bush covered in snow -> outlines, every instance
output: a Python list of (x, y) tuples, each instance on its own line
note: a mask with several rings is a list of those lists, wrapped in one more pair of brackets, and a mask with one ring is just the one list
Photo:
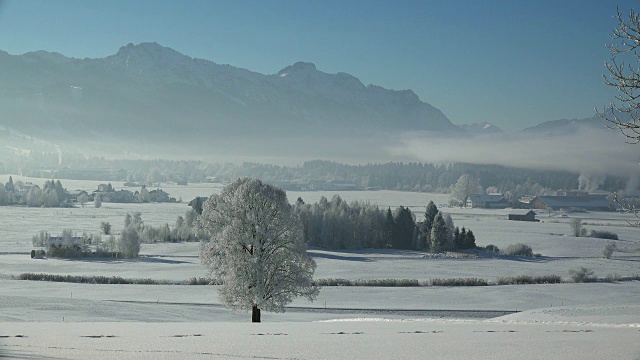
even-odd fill
[(603, 255), (606, 259), (610, 259), (612, 255), (617, 249), (617, 245), (615, 242), (611, 241), (609, 241), (605, 246), (603, 251)]
[(615, 233), (608, 231), (601, 231), (591, 230), (590, 235), (588, 236), (595, 238), (607, 239), (614, 240), (618, 240), (618, 235)]
[(431, 279), (431, 286), (487, 286), (489, 285), (486, 280), (477, 278), (454, 278), (450, 279)]
[(485, 251), (495, 253), (500, 253), (500, 250), (496, 245), (490, 244), (484, 247), (484, 249)]
[(497, 282), (498, 285), (511, 285), (534, 284), (553, 284), (562, 283), (562, 278), (557, 275), (530, 276), (523, 275), (521, 276), (511, 277), (499, 278)]
[(501, 252), (505, 255), (514, 256), (520, 256), (531, 257), (533, 256), (533, 252), (531, 247), (527, 245), (519, 243), (515, 244), (512, 244), (508, 246)]
[(572, 280), (577, 283), (593, 282), (598, 281), (594, 274), (593, 270), (582, 267), (577, 268), (573, 268), (569, 270), (569, 274)]

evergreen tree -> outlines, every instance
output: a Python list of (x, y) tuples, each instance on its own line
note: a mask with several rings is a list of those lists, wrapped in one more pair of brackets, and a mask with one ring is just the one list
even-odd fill
[(455, 248), (454, 233), (454, 224), (450, 214), (446, 213), (442, 216), (445, 222), (445, 226), (447, 230), (447, 235), (446, 250), (451, 250)]
[(5, 187), (8, 192), (14, 192), (15, 189), (14, 186), (13, 180), (11, 176), (10, 175), (9, 180), (6, 184)]
[(9, 199), (8, 192), (5, 188), (5, 187), (0, 186), (0, 205), (8, 205), (9, 203)]
[(426, 246), (424, 247), (429, 248), (430, 241), (430, 237), (433, 225), (434, 220), (438, 212), (437, 206), (431, 200), (426, 207), (425, 218), (423, 222), (420, 230), (422, 239)]
[(401, 206), (396, 209), (394, 216), (393, 239), (393, 248), (404, 249), (412, 249), (411, 242), (413, 235), (413, 230), (415, 227), (415, 222), (413, 218), (413, 215), (409, 209)]
[(411, 248), (414, 250), (423, 250), (422, 241), (421, 243), (419, 234), (420, 232), (418, 228), (419, 227), (414, 227), (413, 233), (412, 236)]
[(437, 207), (432, 200), (427, 205), (425, 213), (425, 225), (426, 225), (425, 229), (429, 232), (431, 231), (431, 228), (435, 218), (439, 211)]
[(454, 240), (454, 244), (456, 249), (461, 249), (462, 244), (461, 242), (460, 229), (456, 226), (454, 230), (453, 236)]
[(329, 212), (325, 211), (323, 214), (320, 231), (320, 246), (324, 248), (333, 249), (333, 232), (332, 225), (333, 221)]
[(65, 201), (67, 192), (66, 191), (63, 187), (60, 181), (61, 180), (57, 180), (54, 185), (54, 188), (58, 198), (58, 200), (60, 203)]
[(465, 242), (464, 248), (467, 249), (472, 249), (476, 248), (475, 237), (472, 231), (470, 230), (468, 230), (465, 236), (465, 239), (464, 244)]
[(385, 214), (383, 225), (383, 247), (387, 247), (392, 245), (393, 241), (393, 232), (394, 224), (393, 215), (390, 208), (388, 208)]
[(430, 238), (430, 251), (433, 253), (440, 253), (446, 249), (447, 237), (447, 231), (445, 222), (441, 213), (437, 214), (434, 220)]
[(188, 205), (192, 207), (195, 212), (197, 212), (198, 215), (201, 215), (203, 210), (203, 208), (202, 208), (204, 201), (208, 198), (205, 198), (197, 196), (195, 199), (190, 202), (189, 203)]
[(456, 247), (459, 249), (463, 249), (465, 248), (466, 234), (467, 230), (463, 226), (462, 228), (460, 231), (458, 238), (458, 242), (456, 243)]

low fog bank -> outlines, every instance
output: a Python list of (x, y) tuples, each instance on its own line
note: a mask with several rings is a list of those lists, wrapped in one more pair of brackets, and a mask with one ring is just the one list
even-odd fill
[[(630, 191), (637, 188), (640, 171), (640, 145), (627, 144), (620, 132), (584, 129), (568, 135), (558, 136), (519, 133), (472, 137), (444, 137), (426, 133), (407, 133), (397, 136), (364, 130), (357, 133), (346, 131), (328, 135), (306, 134), (252, 135), (219, 136), (203, 134), (191, 137), (179, 136), (164, 138), (158, 138), (148, 134), (126, 138), (105, 134), (98, 137), (82, 137), (62, 139), (51, 136), (43, 140), (15, 132), (1, 133), (0, 162), (6, 165), (15, 164), (24, 156), (39, 157), (38, 153), (48, 153), (48, 166), (65, 166), (66, 160), (81, 156), (111, 159), (148, 160), (160, 159), (177, 160), (197, 160), (213, 163), (233, 163), (254, 162), (266, 164), (296, 166), (310, 160), (328, 160), (348, 164), (404, 162), (491, 164), (520, 168), (569, 171), (581, 175), (579, 181), (581, 189), (589, 191), (597, 190), (604, 182), (608, 175), (629, 178)], [(98, 159), (94, 167), (99, 168), (103, 166)]]
[(380, 134), (363, 137), (335, 133), (335, 136), (317, 136), (313, 134), (289, 136), (285, 134), (278, 136), (232, 136), (216, 137), (206, 140), (183, 138), (168, 140), (159, 140), (148, 137), (132, 141), (125, 141), (117, 139), (107, 142), (87, 142), (77, 146), (85, 149), (85, 154), (113, 159), (159, 159), (182, 160), (198, 160), (215, 163), (229, 162), (239, 164), (246, 162), (255, 162), (268, 164), (293, 166), (302, 165), (305, 161), (321, 159), (350, 164), (382, 163), (393, 161), (408, 161), (410, 157), (392, 154), (386, 149), (398, 142)]
[(470, 138), (436, 138), (425, 135), (406, 134), (400, 139), (398, 144), (388, 147), (388, 151), (396, 157), (402, 157), (412, 161), (443, 163), (461, 162), (475, 164), (490, 164), (544, 170), (560, 170), (583, 174), (580, 186), (592, 188), (607, 175), (613, 175), (634, 178), (640, 175), (640, 166), (638, 162), (640, 155), (640, 145), (627, 144), (623, 135), (616, 131), (604, 131), (583, 129), (573, 134), (554, 136), (515, 134), (507, 134)]

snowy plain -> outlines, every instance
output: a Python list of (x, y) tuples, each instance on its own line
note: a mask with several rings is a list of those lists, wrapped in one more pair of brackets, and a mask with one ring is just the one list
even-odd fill
[[(147, 278), (176, 282), (207, 275), (198, 258), (198, 243), (143, 244), (140, 258), (127, 260), (87, 259), (30, 259), (31, 237), (41, 229), (57, 235), (63, 228), (98, 233), (100, 221), (109, 221), (117, 232), (127, 212), (139, 211), (147, 225), (173, 224), (188, 209), (186, 202), (196, 196), (207, 196), (220, 190), (220, 184), (165, 185), (161, 188), (185, 202), (172, 204), (105, 204), (100, 208), (47, 209), (18, 207), (0, 207), (0, 357), (85, 359), (90, 358), (285, 358), (292, 359), (379, 358), (402, 359), (415, 358), (480, 359), (503, 358), (548, 359), (640, 359), (640, 281), (605, 283), (491, 286), (485, 287), (324, 287), (314, 303), (296, 299), (283, 314), (263, 313), (263, 324), (249, 324), (249, 314), (231, 312), (221, 305), (214, 286), (162, 285), (105, 285), (18, 281), (11, 278), (25, 272), (60, 274), (120, 276), (126, 278)], [(519, 242), (530, 245), (540, 258), (486, 257), (475, 259), (425, 259), (423, 252), (383, 250), (340, 251), (309, 250), (318, 265), (314, 278), (377, 279), (420, 279), (474, 277), (490, 280), (515, 275), (558, 275), (568, 279), (568, 269), (585, 266), (602, 278), (608, 275), (629, 276), (640, 274), (640, 254), (615, 253), (612, 259), (604, 259), (601, 252), (607, 240), (571, 237), (568, 220), (548, 213), (539, 213), (540, 223), (506, 221), (508, 210), (448, 209), (456, 225), (473, 229), (479, 245), (495, 244), (501, 248)], [(300, 196), (308, 203), (338, 194), (347, 201), (369, 201), (382, 207), (410, 206), (419, 220), (430, 199), (438, 205), (446, 203), (448, 195), (386, 191), (367, 192), (287, 192), (290, 202)], [(619, 235), (618, 247), (640, 248), (639, 229), (628, 226), (629, 216), (613, 213), (578, 214), (590, 229), (613, 231)], [(100, 182), (61, 180), (68, 189), (94, 190)], [(14, 180), (28, 180), (40, 185), (45, 179), (24, 179), (14, 176)]]

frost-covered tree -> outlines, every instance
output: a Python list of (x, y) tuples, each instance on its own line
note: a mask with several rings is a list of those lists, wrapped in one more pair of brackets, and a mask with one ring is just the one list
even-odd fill
[(603, 255), (606, 259), (610, 259), (613, 254), (617, 249), (617, 245), (615, 242), (611, 241), (609, 241), (605, 246), (603, 251)]
[(110, 235), (108, 239), (104, 242), (102, 246), (104, 250), (110, 252), (110, 253), (114, 253), (116, 251), (117, 247), (117, 241), (114, 235)]
[(103, 221), (102, 223), (101, 221), (100, 227), (101, 231), (106, 235), (110, 235), (112, 226), (109, 222)]
[(102, 205), (102, 199), (100, 194), (96, 193), (94, 199), (94, 207), (96, 208), (100, 208)]
[(569, 223), (571, 230), (573, 236), (577, 237), (581, 237), (586, 236), (587, 232), (586, 228), (583, 227), (582, 220), (578, 218), (573, 218)]
[[(611, 36), (614, 41), (609, 47), (611, 55), (605, 65), (610, 74), (604, 76), (604, 83), (616, 89), (618, 93), (615, 101), (598, 114), (608, 122), (610, 127), (619, 129), (627, 139), (629, 143), (636, 144), (640, 143), (640, 69), (638, 65), (640, 61), (640, 14), (632, 8), (627, 15), (623, 15), (618, 9), (616, 16), (618, 23)], [(637, 220), (631, 224), (640, 227), (640, 208), (624, 199), (619, 199), (616, 193), (613, 199), (620, 207), (623, 212), (635, 214)]]
[(124, 220), (124, 226), (127, 227), (132, 226), (137, 229), (136, 230), (140, 231), (144, 228), (144, 223), (141, 217), (141, 213), (139, 212), (134, 212), (132, 216), (130, 213), (126, 213)]
[(40, 199), (42, 194), (41, 190), (40, 190), (39, 186), (35, 185), (29, 190), (29, 191), (27, 195), (27, 201), (26, 199), (27, 206), (32, 207), (37, 207), (41, 206), (42, 203)]
[(149, 184), (159, 184), (161, 180), (161, 175), (158, 169), (156, 168), (155, 168), (151, 170), (148, 175), (146, 181)]
[(437, 207), (432, 200), (430, 201), (426, 208), (424, 221), (421, 224), (420, 232), (421, 240), (420, 240), (423, 244), (424, 248), (428, 249), (430, 245), (430, 238), (431, 232), (433, 225), (434, 220), (436, 216), (439, 211)]
[(44, 199), (43, 206), (46, 207), (58, 207), (60, 204), (57, 192), (56, 192), (55, 188), (47, 188), (45, 191), (44, 195)]
[(452, 188), (450, 194), (450, 204), (454, 206), (465, 206), (469, 195), (476, 194), (484, 194), (485, 192), (480, 183), (478, 179), (468, 174), (464, 174), (459, 177), (456, 183)]
[(8, 205), (9, 203), (9, 199), (8, 192), (5, 188), (5, 187), (0, 186), (0, 205)]
[(190, 228), (194, 226), (199, 215), (195, 210), (191, 209), (186, 211), (184, 218), (185, 221), (185, 225), (189, 227)]
[(316, 264), (306, 253), (306, 245), (303, 240), (303, 230), (300, 220), (293, 211), (284, 191), (277, 187), (263, 183), (259, 180), (244, 178), (227, 185), (219, 195), (214, 194), (205, 202), (199, 223), (203, 230), (209, 232), (210, 240), (201, 242), (200, 258), (202, 262), (213, 275), (223, 282), (223, 286), (219, 289), (221, 300), (228, 306), (237, 310), (252, 310), (252, 322), (260, 322), (260, 310), (283, 312), (286, 304), (290, 303), (296, 296), (304, 296), (313, 301), (320, 290), (313, 283), (312, 276), (315, 270)]
[(140, 249), (140, 236), (138, 230), (135, 226), (126, 226), (122, 231), (119, 239), (117, 244), (119, 252), (121, 252), (123, 257), (130, 258), (138, 257)]
[(609, 73), (604, 79), (605, 84), (614, 88), (618, 91), (616, 102), (612, 102), (600, 115), (614, 127), (619, 129), (632, 143), (640, 143), (640, 69), (637, 65), (640, 61), (640, 54), (637, 50), (640, 46), (640, 14), (632, 8), (627, 17), (617, 10), (616, 18), (618, 22), (618, 27), (614, 29), (611, 37), (616, 43), (609, 45), (611, 55), (605, 65)]
[(450, 214), (446, 213), (443, 216), (443, 217), (447, 231), (447, 237), (446, 248), (450, 250), (455, 248), (455, 242), (454, 235), (455, 227), (452, 219)]
[(89, 200), (89, 198), (87, 194), (83, 193), (82, 194), (78, 196), (78, 201), (83, 208), (84, 208), (86, 204)]
[(146, 187), (146, 186), (143, 185), (139, 193), (138, 194), (138, 198), (139, 202), (142, 202), (147, 203), (151, 201), (151, 198), (150, 193)]

